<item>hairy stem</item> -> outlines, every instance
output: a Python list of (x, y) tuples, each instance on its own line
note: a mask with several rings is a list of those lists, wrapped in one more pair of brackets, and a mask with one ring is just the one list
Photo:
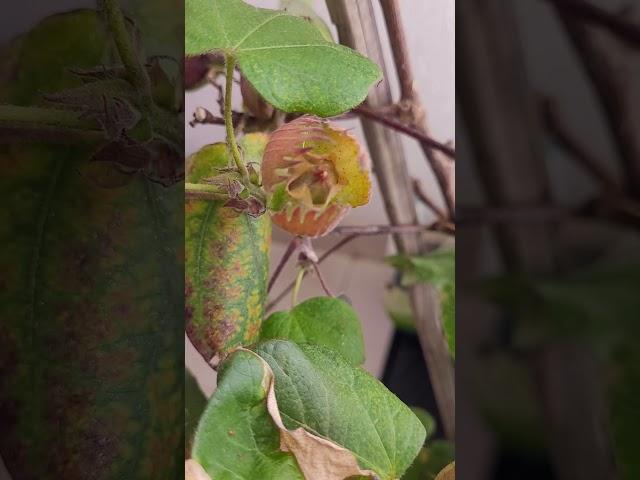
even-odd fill
[(151, 83), (143, 63), (140, 59), (135, 47), (127, 30), (125, 18), (118, 4), (117, 0), (103, 0), (103, 8), (107, 22), (113, 36), (122, 62), (127, 72), (130, 82), (143, 97), (148, 106), (152, 105)]
[(212, 185), (189, 183), (185, 183), (185, 198), (188, 199), (213, 200), (228, 200), (229, 197), (228, 193), (224, 193), (216, 186)]
[(67, 110), (48, 108), (19, 106), (13, 105), (0, 105), (0, 126), (18, 126), (26, 124), (48, 126), (63, 127), (75, 129), (97, 130), (100, 128), (93, 122), (85, 120), (79, 118), (77, 113)]
[(247, 168), (242, 159), (240, 153), (236, 140), (234, 130), (232, 114), (232, 99), (233, 77), (235, 66), (235, 58), (230, 55), (225, 55), (226, 76), (225, 103), (224, 114), (227, 142), (233, 158), (236, 165), (247, 185), (250, 183), (249, 174)]
[(293, 288), (292, 297), (292, 302), (291, 307), (293, 308), (296, 306), (299, 293), (302, 283), (304, 277), (306, 273), (306, 267), (300, 267), (295, 280)]

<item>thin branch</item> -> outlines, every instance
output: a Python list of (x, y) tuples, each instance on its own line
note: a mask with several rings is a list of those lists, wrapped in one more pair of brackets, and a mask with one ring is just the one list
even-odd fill
[(338, 235), (347, 234), (352, 235), (354, 234), (367, 236), (376, 235), (401, 234), (414, 234), (436, 230), (433, 226), (427, 225), (412, 225), (378, 225), (356, 226), (339, 226), (334, 229), (332, 233)]
[(640, 25), (628, 21), (623, 15), (619, 14), (611, 13), (593, 4), (580, 0), (544, 0), (554, 5), (565, 12), (575, 17), (605, 28), (624, 41), (637, 47), (640, 47)]
[(390, 128), (394, 129), (414, 138), (425, 144), (429, 147), (442, 152), (452, 159), (455, 159), (455, 150), (448, 145), (431, 138), (422, 131), (406, 124), (394, 118), (387, 113), (380, 112), (364, 105), (361, 105), (353, 110), (363, 116), (378, 122)]
[[(317, 264), (320, 264), (327, 258), (344, 246), (360, 236), (360, 234), (351, 234), (338, 242), (323, 254), (319, 258)], [(267, 305), (265, 309), (267, 312), (273, 309), (295, 286), (295, 281), (289, 284), (282, 292), (271, 301)]]
[(566, 124), (561, 119), (556, 106), (551, 100), (545, 100), (542, 105), (543, 111), (543, 117), (550, 133), (552, 133), (558, 142), (581, 166), (607, 189), (614, 189), (618, 187), (618, 182), (601, 166), (602, 162), (598, 161), (592, 154), (590, 149), (582, 145), (580, 140), (571, 132)]
[(60, 109), (11, 105), (0, 105), (0, 126), (8, 126), (13, 127), (25, 124), (30, 125), (53, 126), (66, 128), (90, 130), (97, 130), (100, 128), (96, 123), (89, 120), (79, 118), (78, 113), (73, 111)]
[(322, 287), (322, 288), (327, 296), (331, 297), (335, 297), (336, 296), (332, 293), (324, 279), (324, 278), (321, 273), (318, 264), (315, 262), (310, 262)]
[(267, 293), (271, 292), (274, 285), (281, 272), (289, 259), (298, 247), (299, 243), (298, 237), (294, 237), (288, 245), (286, 250), (280, 260), (268, 284)]
[[(415, 88), (415, 81), (411, 67), (410, 56), (400, 12), (400, 5), (399, 0), (380, 0), (389, 36), (389, 40), (400, 82), (402, 95), (402, 101), (408, 105), (414, 126), (423, 132), (426, 136), (430, 137), (424, 107)], [(454, 181), (448, 160), (442, 156), (440, 151), (425, 142), (421, 142), (420, 144), (442, 192), (450, 218), (454, 217), (455, 211)]]
[(204, 125), (206, 124), (225, 125), (225, 119), (221, 117), (218, 117), (213, 114), (207, 109), (203, 107), (197, 107), (194, 112), (192, 120), (188, 123), (192, 128), (200, 124)]
[(413, 189), (415, 194), (421, 202), (429, 208), (439, 219), (444, 220), (447, 218), (447, 214), (440, 207), (436, 205), (434, 201), (428, 196), (421, 183), (417, 178), (412, 180)]

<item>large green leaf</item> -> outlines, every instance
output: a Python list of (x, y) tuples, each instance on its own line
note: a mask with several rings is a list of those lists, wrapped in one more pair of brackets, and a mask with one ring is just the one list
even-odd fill
[(327, 297), (316, 297), (308, 300), (298, 305), (289, 312), (277, 312), (268, 317), (262, 325), (261, 339), (265, 340), (277, 338), (290, 340), (299, 343), (311, 343), (324, 346), (338, 352), (353, 365), (361, 365), (364, 361), (364, 345), (361, 326), (356, 314), (350, 305), (340, 299)]
[(304, 480), (294, 457), (280, 450), (279, 432), (267, 410), (268, 376), (270, 372), (265, 371), (265, 365), (254, 353), (246, 351), (236, 351), (220, 367), (218, 387), (201, 420), (196, 434), (192, 450), (192, 456), (214, 480), (252, 480), (259, 479)]
[(281, 0), (279, 8), (280, 10), (284, 10), (288, 13), (302, 18), (314, 25), (320, 32), (325, 40), (332, 42), (334, 41), (331, 31), (325, 21), (316, 12), (313, 7), (313, 0)]
[(236, 58), (244, 75), (267, 101), (283, 111), (312, 113), (324, 117), (336, 115), (353, 108), (364, 100), (370, 86), (381, 78), (380, 70), (375, 64), (346, 47), (327, 41), (316, 27), (304, 20), (280, 11), (256, 8), (238, 0), (187, 0), (186, 11), (185, 51), (189, 56), (219, 50)]
[(256, 345), (256, 352), (270, 365), (275, 377), (275, 394), (282, 418), (287, 429), (292, 430), (300, 427), (313, 434), (329, 440), (353, 453), (362, 469), (372, 470), (383, 480), (398, 479), (410, 465), (422, 446), (425, 438), (425, 429), (414, 413), (376, 379), (360, 368), (351, 365), (332, 351), (315, 345), (308, 344), (300, 345), (285, 340), (272, 340)]
[[(201, 354), (209, 357), (237, 346), (254, 343), (258, 337), (263, 316), (267, 285), (271, 224), (267, 214), (255, 219), (226, 207), (220, 201), (190, 200), (185, 202), (185, 305), (186, 327), (189, 338)], [(196, 183), (218, 174), (220, 169), (227, 167), (231, 163), (225, 143), (218, 143), (204, 147), (189, 160), (187, 180)], [(249, 134), (245, 138), (262, 138), (262, 149), (265, 143), (262, 134)], [(245, 153), (252, 152), (252, 148), (247, 148)], [(246, 140), (245, 145), (252, 143)]]
[[(183, 186), (164, 188), (136, 174), (126, 184), (106, 190), (85, 175), (91, 152), (80, 148), (25, 144), (0, 145), (0, 189), (3, 193), (3, 206), (0, 210), (0, 302), (3, 308), (0, 317), (0, 425), (0, 452), (12, 478), (65, 479), (176, 479), (182, 471), (184, 337), (182, 271)], [(102, 64), (106, 40), (102, 23), (96, 12), (81, 10), (46, 18), (16, 44), (16, 60), (7, 73), (12, 85), (0, 85), (0, 98), (5, 102), (32, 104), (40, 100), (42, 93), (72, 87), (80, 82), (68, 70)]]

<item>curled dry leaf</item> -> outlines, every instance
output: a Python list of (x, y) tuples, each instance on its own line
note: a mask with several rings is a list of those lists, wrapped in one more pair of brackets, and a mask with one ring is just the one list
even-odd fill
[(202, 466), (193, 459), (190, 459), (185, 462), (185, 480), (211, 480), (211, 478), (205, 471)]
[(455, 462), (453, 462), (447, 466), (442, 470), (439, 472), (435, 479), (436, 480), (455, 480)]
[(274, 386), (275, 382), (273, 373), (270, 366), (261, 358), (265, 371), (265, 378), (268, 382), (267, 408), (270, 415), (280, 432), (280, 449), (293, 454), (305, 478), (317, 480), (341, 480), (354, 476), (360, 476), (374, 478), (378, 478), (374, 471), (360, 469), (357, 460), (352, 452), (328, 440), (312, 434), (301, 428), (289, 431), (282, 422), (275, 394)]

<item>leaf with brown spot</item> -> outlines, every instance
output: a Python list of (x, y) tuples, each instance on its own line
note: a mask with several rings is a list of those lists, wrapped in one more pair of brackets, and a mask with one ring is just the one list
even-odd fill
[[(256, 218), (249, 216), (253, 211), (248, 204), (247, 214), (224, 206), (222, 202), (202, 200), (186, 200), (185, 205), (185, 279), (188, 286), (185, 301), (185, 318), (187, 334), (200, 353), (207, 358), (212, 358), (215, 354), (224, 353), (238, 346), (251, 344), (257, 340), (260, 326), (264, 313), (268, 272), (268, 256), (271, 232), (270, 220), (266, 215)], [(188, 160), (187, 180), (193, 183), (203, 182), (216, 176), (231, 164), (226, 145), (222, 142), (204, 147)], [(263, 149), (266, 139), (262, 134), (244, 136), (243, 142), (261, 139)]]

